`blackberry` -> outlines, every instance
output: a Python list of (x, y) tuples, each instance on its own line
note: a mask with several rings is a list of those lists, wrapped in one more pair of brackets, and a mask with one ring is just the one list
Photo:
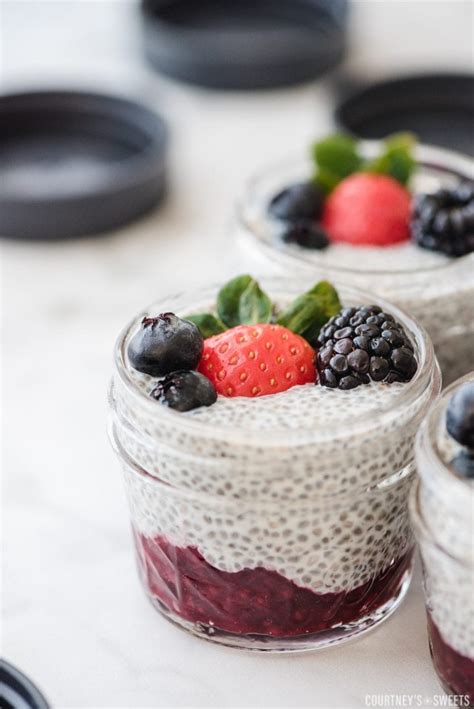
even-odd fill
[(320, 215), (322, 210), (324, 195), (314, 181), (310, 181), (292, 184), (273, 197), (268, 206), (268, 211), (271, 216), (278, 219), (287, 221), (308, 220), (316, 220)]
[(150, 395), (162, 404), (181, 412), (188, 411), (203, 406), (209, 406), (216, 402), (217, 396), (216, 391), (211, 381), (199, 372), (182, 370), (170, 373), (164, 379), (160, 380), (152, 391)]
[(318, 337), (316, 363), (321, 384), (330, 388), (351, 389), (371, 381), (382, 381), (386, 383), (410, 381), (418, 368), (413, 347), (402, 325), (396, 321), (391, 314), (383, 312), (379, 306), (369, 305), (360, 307), (344, 308), (324, 325)]
[(327, 235), (321, 226), (309, 220), (300, 220), (286, 223), (281, 235), (282, 240), (287, 243), (295, 243), (304, 248), (313, 249), (325, 249), (329, 244), (329, 240)]
[(450, 256), (457, 257), (463, 256), (474, 251), (474, 181), (464, 181), (452, 190), (441, 189), (432, 194), (421, 194), (416, 196), (413, 203), (411, 226), (412, 239), (420, 246), (424, 248), (445, 253)]

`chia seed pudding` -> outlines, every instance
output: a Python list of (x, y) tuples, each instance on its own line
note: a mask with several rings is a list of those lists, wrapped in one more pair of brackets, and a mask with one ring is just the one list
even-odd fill
[(430, 647), (434, 666), (447, 693), (467, 696), (471, 706), (474, 698), (474, 450), (466, 450), (447, 432), (447, 413), (454, 395), (469, 384), (472, 388), (471, 425), (474, 438), (474, 374), (472, 373), (448, 387), (439, 401), (432, 409), (420, 428), (416, 443), (416, 457), (420, 480), (413, 488), (410, 498), (410, 508), (412, 523), (422, 556)]
[[(429, 338), (413, 320), (395, 307), (377, 298), (377, 305), (404, 326), (417, 360), (417, 372), (409, 382), (371, 382), (348, 391), (307, 382), (270, 395), (229, 397), (219, 394), (215, 403), (184, 412), (160, 405), (151, 395), (157, 380), (131, 367), (127, 352), (144, 316), (172, 311), (181, 317), (213, 309), (216, 299), (215, 289), (155, 303), (131, 322), (118, 339), (110, 395), (110, 434), (123, 468), (142, 584), (155, 607), (172, 622), (203, 638), (231, 646), (264, 651), (286, 651), (312, 649), (344, 641), (376, 625), (396, 609), (405, 593), (411, 576), (413, 541), (408, 520), (407, 497), (414, 473), (413, 442), (418, 425), (440, 388), (440, 375)], [(298, 287), (282, 280), (265, 284), (282, 307), (298, 295)], [(374, 297), (342, 287), (339, 292), (343, 306), (353, 306), (374, 301)]]
[[(474, 298), (474, 253), (456, 257), (423, 248), (413, 241), (404, 241), (384, 246), (331, 241), (326, 248), (305, 248), (294, 241), (284, 241), (282, 223), (268, 215), (268, 207), (275, 196), (282, 193), (289, 185), (301, 183), (311, 175), (312, 167), (311, 161), (302, 159), (275, 164), (251, 180), (239, 206), (240, 235), (253, 260), (259, 259), (262, 269), (273, 275), (295, 276), (304, 279), (326, 278), (362, 289), (367, 288), (395, 303), (409, 312), (426, 328), (432, 339), (446, 385), (472, 369), (474, 346), (474, 321), (472, 313)], [(474, 173), (472, 161), (459, 154), (429, 146), (419, 145), (414, 152), (417, 168), (410, 182), (411, 194), (431, 194), (440, 189), (454, 189), (461, 180), (473, 180)], [(360, 144), (365, 156), (373, 156), (379, 148), (379, 143), (369, 141)]]

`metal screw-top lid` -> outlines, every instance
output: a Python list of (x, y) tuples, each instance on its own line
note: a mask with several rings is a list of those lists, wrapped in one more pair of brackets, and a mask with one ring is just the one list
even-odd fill
[(28, 678), (15, 667), (3, 660), (0, 660), (0, 705), (6, 709), (49, 709), (49, 706), (44, 697)]
[(336, 109), (335, 118), (339, 126), (361, 138), (370, 139), (382, 138), (391, 133), (399, 131), (413, 131), (423, 143), (438, 145), (474, 155), (474, 76), (467, 74), (456, 74), (441, 73), (408, 76), (366, 85), (362, 84), (351, 90), (346, 88), (344, 99)]
[(288, 85), (316, 78), (333, 67), (343, 58), (346, 39), (347, 0), (198, 0), (143, 0), (141, 5), (144, 49), (146, 56), (158, 70), (178, 80), (218, 89), (255, 89)]
[(0, 236), (18, 239), (57, 239), (93, 234), (119, 227), (140, 216), (158, 204), (164, 192), (167, 131), (163, 120), (152, 111), (134, 102), (120, 98), (92, 93), (64, 91), (44, 91), (0, 96)]

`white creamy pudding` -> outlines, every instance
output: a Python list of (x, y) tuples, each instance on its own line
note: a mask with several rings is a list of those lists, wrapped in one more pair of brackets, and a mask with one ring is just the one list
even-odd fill
[[(423, 248), (412, 242), (377, 247), (331, 241), (325, 250), (305, 248), (295, 243), (286, 243), (281, 238), (282, 224), (268, 215), (268, 206), (273, 197), (288, 186), (308, 179), (314, 168), (309, 161), (297, 161), (274, 165), (250, 182), (248, 189), (239, 205), (239, 213), (242, 239), (253, 255), (263, 257), (261, 265), (271, 272), (313, 281), (317, 278), (328, 278), (334, 282), (368, 289), (397, 304), (415, 317), (428, 331), (433, 341), (446, 384), (472, 369), (474, 345), (474, 322), (472, 308), (474, 300), (474, 253), (457, 258)], [(472, 162), (467, 158), (439, 149), (419, 145), (416, 154), (419, 166), (410, 183), (411, 193), (432, 193), (441, 187), (454, 188), (461, 179), (472, 179), (474, 173)], [(373, 152), (373, 145), (366, 149)]]

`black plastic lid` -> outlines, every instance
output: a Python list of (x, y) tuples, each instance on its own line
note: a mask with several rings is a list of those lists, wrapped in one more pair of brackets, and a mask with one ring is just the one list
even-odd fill
[(0, 96), (0, 236), (21, 239), (58, 239), (98, 233), (119, 227), (148, 211), (160, 201), (164, 191), (167, 130), (163, 120), (152, 111), (134, 102), (111, 96), (82, 92), (46, 91)]
[(358, 87), (353, 91), (348, 93), (337, 108), (335, 114), (336, 121), (340, 127), (362, 138), (381, 138), (396, 131), (405, 130), (414, 132), (422, 142), (442, 146), (469, 154), (474, 154), (474, 76), (469, 74), (446, 74), (413, 75)]
[(13, 666), (4, 660), (0, 660), (0, 706), (4, 709), (48, 709), (49, 706), (43, 695), (39, 691), (26, 676)]
[(179, 80), (208, 87), (223, 89), (254, 89), (289, 85), (317, 77), (336, 65), (345, 52), (347, 0), (142, 0), (142, 23), (145, 53), (150, 62), (163, 73)]

